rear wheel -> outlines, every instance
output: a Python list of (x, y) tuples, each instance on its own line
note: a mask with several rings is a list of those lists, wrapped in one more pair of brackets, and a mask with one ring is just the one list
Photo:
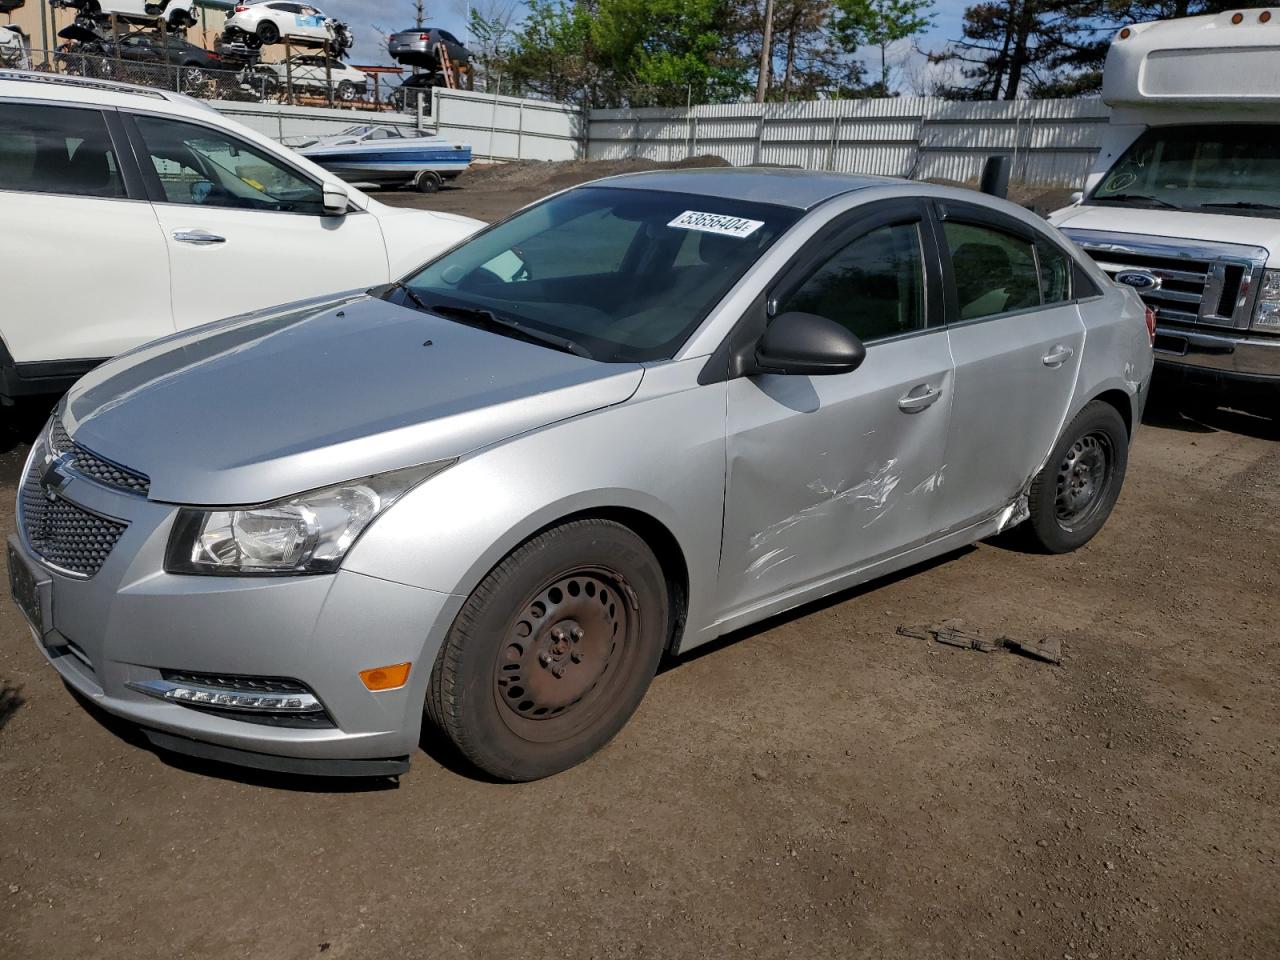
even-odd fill
[(1069, 425), (1032, 485), (1029, 500), (1030, 513), (1029, 532), (1040, 547), (1051, 553), (1066, 553), (1081, 547), (1096, 535), (1108, 518), (1120, 493), (1127, 466), (1128, 431), (1119, 413), (1110, 404), (1095, 400), (1086, 406)]
[(265, 46), (274, 44), (280, 42), (280, 30), (271, 20), (264, 20), (259, 25), (257, 29), (256, 34), (261, 44)]
[(336, 95), (339, 100), (346, 101), (354, 100), (356, 95), (356, 88), (354, 82), (347, 80), (343, 80), (336, 86)]
[(668, 589), (660, 566), (649, 547), (629, 529), (610, 521), (589, 518), (550, 529), (522, 545), (495, 567), (465, 602), (436, 660), (427, 699), (428, 718), (444, 731), (470, 761), (492, 776), (509, 781), (533, 780), (565, 770), (599, 750), (621, 729), (639, 704), (657, 668), (668, 629)]

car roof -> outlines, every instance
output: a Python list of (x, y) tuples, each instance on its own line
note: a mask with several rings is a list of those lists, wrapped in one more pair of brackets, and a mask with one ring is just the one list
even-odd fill
[(714, 167), (682, 170), (658, 170), (624, 174), (593, 181), (591, 185), (696, 194), (704, 196), (755, 201), (807, 210), (838, 196), (862, 189), (902, 182), (895, 178), (814, 171), (777, 167)]
[(0, 69), (0, 95), (25, 96), (110, 106), (133, 105), (154, 107), (157, 100), (181, 108), (196, 109), (205, 112), (216, 112), (208, 103), (185, 95), (158, 88), (97, 79), (39, 72)]

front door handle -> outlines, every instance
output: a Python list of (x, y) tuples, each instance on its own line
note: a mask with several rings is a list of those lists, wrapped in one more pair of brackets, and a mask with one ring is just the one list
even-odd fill
[(920, 384), (899, 399), (898, 406), (902, 412), (911, 414), (920, 412), (935, 403), (942, 395), (943, 391), (928, 384)]
[(176, 230), (172, 235), (174, 240), (195, 245), (209, 245), (226, 243), (226, 238), (202, 229)]
[(1050, 352), (1042, 357), (1042, 362), (1046, 367), (1056, 368), (1060, 366), (1073, 356), (1074, 352), (1072, 348), (1062, 345), (1055, 345)]

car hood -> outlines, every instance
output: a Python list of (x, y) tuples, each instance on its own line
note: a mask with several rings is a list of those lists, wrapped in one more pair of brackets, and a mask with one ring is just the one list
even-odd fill
[(149, 476), (152, 500), (199, 505), (254, 504), (406, 466), (452, 458), (538, 427), (625, 401), (635, 392), (644, 374), (641, 365), (600, 363), (392, 304), (359, 293), (308, 301), (215, 323), (141, 347), (98, 368), (75, 385), (65, 401), (64, 424), (76, 442), (103, 457)]
[(1280, 220), (1267, 217), (1246, 216), (1110, 206), (1078, 205), (1056, 211), (1048, 217), (1051, 223), (1069, 234), (1073, 230), (1095, 230), (1137, 235), (1146, 238), (1160, 238), (1185, 239), (1262, 246), (1273, 252), (1280, 246)]

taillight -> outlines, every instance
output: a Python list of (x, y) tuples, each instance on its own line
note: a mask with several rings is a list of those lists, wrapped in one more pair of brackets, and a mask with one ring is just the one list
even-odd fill
[(1156, 332), (1157, 317), (1155, 309), (1149, 306), (1145, 306), (1145, 321), (1150, 340), (1154, 344)]
[(430, 34), (426, 33), (421, 33), (419, 39), (425, 41), (430, 40)]
[(249, 12), (250, 7), (246, 5), (235, 5), (233, 13), (238, 13)]

